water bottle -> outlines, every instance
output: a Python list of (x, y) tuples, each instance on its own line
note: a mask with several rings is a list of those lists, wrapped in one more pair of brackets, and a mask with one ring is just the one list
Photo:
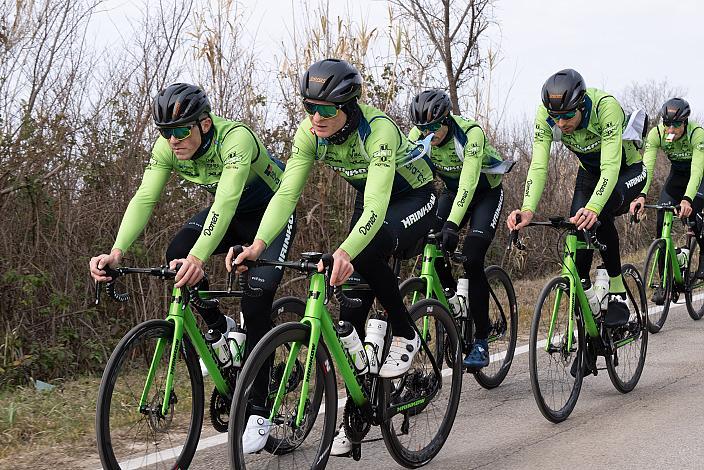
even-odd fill
[(685, 269), (687, 265), (689, 257), (689, 249), (687, 248), (678, 248), (677, 251), (677, 257), (678, 263), (681, 269)]
[(357, 371), (362, 374), (368, 372), (368, 362), (364, 347), (355, 329), (350, 322), (340, 321), (337, 327), (337, 331), (344, 347), (348, 353)]
[(221, 367), (229, 367), (232, 363), (232, 356), (225, 337), (221, 332), (211, 329), (206, 333), (205, 338), (206, 342), (213, 351)]
[(445, 296), (447, 300), (450, 311), (453, 317), (457, 318), (461, 317), (462, 311), (462, 307), (459, 295), (455, 292), (450, 289), (444, 289)]
[(601, 305), (601, 309), (606, 309), (605, 299), (607, 299), (607, 295), (609, 291), (610, 278), (606, 269), (602, 266), (597, 266), (595, 281), (593, 285), (599, 301)]
[[(599, 315), (601, 308), (601, 303), (597, 293), (594, 285), (591, 285), (589, 288), (584, 290), (585, 295), (589, 303), (593, 316)], [(584, 285), (587, 281), (582, 281)]]
[(369, 319), (366, 326), (365, 346), (364, 347), (369, 365), (370, 372), (374, 374), (378, 373), (382, 359), (385, 338), (387, 327), (387, 323), (382, 315), (374, 314)]
[(232, 355), (233, 365), (240, 368), (244, 360), (246, 340), (246, 333), (243, 329), (236, 325), (234, 330), (228, 331), (227, 337), (230, 349)]
[(458, 283), (457, 294), (460, 300), (462, 311), (461, 317), (466, 318), (468, 313), (469, 285), (469, 282), (467, 278), (462, 277), (458, 279)]

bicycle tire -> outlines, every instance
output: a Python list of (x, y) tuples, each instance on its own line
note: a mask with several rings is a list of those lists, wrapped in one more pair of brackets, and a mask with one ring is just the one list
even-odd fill
[[(569, 306), (569, 283), (566, 278), (559, 276), (549, 281), (539, 295), (531, 326), (529, 349), (529, 366), (531, 386), (534, 397), (540, 411), (547, 420), (556, 423), (563, 421), (571, 414), (577, 402), (583, 381), (585, 337), (584, 327), (577, 311), (575, 311), (574, 323), (578, 333), (573, 339), (572, 349), (568, 350), (564, 334), (558, 334), (559, 340), (554, 335), (550, 346), (543, 342), (550, 326), (551, 311), (563, 311), (560, 307), (555, 308), (554, 302), (549, 303), (547, 324), (541, 324), (541, 319), (545, 319), (542, 308), (551, 297), (552, 292), (561, 292), (559, 300)], [(571, 386), (555, 386), (556, 380), (551, 379), (549, 371), (544, 371), (543, 362), (550, 366), (553, 362), (558, 375), (569, 379), (572, 369), (575, 373)], [(570, 391), (569, 395), (560, 401), (556, 399), (556, 391), (566, 390)], [(568, 321), (568, 311), (564, 311), (562, 317), (558, 318), (558, 323)], [(577, 346), (573, 345), (576, 339)], [(559, 343), (555, 343), (556, 338)], [(569, 367), (570, 371), (565, 370)]]
[[(121, 469), (120, 462), (138, 459), (141, 457), (116, 456), (116, 450), (122, 455), (124, 439), (120, 434), (125, 427), (116, 425), (115, 429), (111, 429), (111, 407), (114, 397), (119, 398), (114, 421), (121, 420), (124, 413), (133, 408), (142, 424), (129, 427), (128, 432), (147, 431), (147, 437), (136, 446), (142, 453), (141, 459), (159, 450), (157, 446), (150, 449), (156, 437), (168, 431), (174, 423), (174, 412), (177, 402), (180, 410), (190, 400), (191, 415), (188, 424), (185, 441), (179, 450), (178, 439), (167, 438), (169, 449), (164, 450), (179, 454), (159, 458), (152, 468), (167, 467), (162, 463), (175, 458), (175, 463), (170, 463), (169, 467), (187, 468), (195, 454), (201, 431), (204, 415), (204, 397), (203, 382), (196, 352), (188, 338), (184, 336), (180, 348), (179, 361), (174, 368), (175, 371), (172, 414), (165, 417), (160, 416), (159, 388), (160, 376), (155, 375), (150, 402), (154, 411), (148, 414), (140, 411), (138, 407), (145, 380), (154, 354), (147, 348), (143, 351), (137, 350), (139, 339), (160, 339), (173, 340), (174, 324), (165, 320), (150, 320), (136, 326), (125, 335), (114, 350), (105, 368), (98, 394), (96, 421), (97, 444), (102, 465), (107, 469)], [(126, 374), (126, 389), (128, 393), (123, 393), (121, 389), (116, 392), (116, 385), (123, 385), (118, 374), (131, 358), (145, 367), (144, 374)], [(180, 361), (185, 364), (190, 380), (190, 398), (187, 391), (185, 396), (177, 389), (179, 373), (183, 371)], [(170, 342), (164, 349), (162, 360), (167, 370), (171, 347)], [(125, 405), (126, 398), (136, 401), (129, 406)], [(134, 386), (130, 385), (129, 380), (134, 380)], [(156, 429), (161, 425), (165, 429)]]
[(627, 393), (633, 390), (640, 379), (644, 366), (647, 352), (648, 336), (647, 322), (645, 318), (647, 306), (647, 300), (641, 277), (636, 268), (631, 264), (624, 264), (622, 270), (627, 294), (631, 307), (631, 312), (628, 324), (612, 329), (611, 336), (615, 343), (623, 341), (632, 341), (615, 348), (612, 354), (606, 355), (606, 362), (609, 378), (616, 389), (622, 393)]
[[(450, 349), (444, 350), (444, 354), (452, 354), (454, 358), (449, 383), (442, 382), (442, 387), (436, 387), (438, 378), (432, 368), (432, 363), (427, 364), (430, 369), (418, 366), (423, 357), (428, 357), (426, 350), (422, 348), (414, 358), (412, 368), (400, 379), (382, 379), (381, 384), (382, 391), (380, 403), (382, 409), (389, 409), (396, 403), (405, 403), (417, 397), (426, 397), (417, 390), (423, 387), (434, 387), (432, 398), (418, 407), (419, 409), (399, 413), (392, 416), (381, 424), (381, 431), (387, 450), (397, 463), (408, 468), (417, 468), (430, 462), (442, 448), (452, 428), (460, 400), (462, 376), (461, 354), (459, 340), (453, 319), (447, 309), (435, 299), (424, 299), (412, 306), (409, 313), (414, 322), (422, 321), (424, 316), (433, 316), (433, 323), (442, 325), (449, 340)], [(446, 395), (447, 405), (436, 430), (424, 446), (414, 435), (413, 450), (402, 440), (412, 427), (416, 436), (421, 423), (429, 423), (431, 418), (440, 414), (429, 412), (429, 407), (435, 409), (434, 403), (440, 403)], [(428, 344), (428, 350), (433, 354), (437, 349)], [(442, 368), (442, 362), (433, 357), (439, 368)], [(418, 420), (409, 425), (411, 419)], [(440, 370), (440, 381), (443, 375)], [(426, 388), (423, 392), (429, 392)]]
[[(485, 269), (488, 282), (490, 287), (489, 320), (490, 325), (489, 340), (489, 356), (496, 358), (489, 365), (474, 373), (475, 380), (484, 388), (491, 389), (500, 385), (508, 374), (514, 356), (517, 340), (518, 316), (518, 310), (515, 291), (509, 275), (499, 266), (493, 265)], [(500, 283), (507, 297), (507, 305), (501, 305), (501, 294), (497, 294), (496, 289), (492, 288), (492, 281)], [(499, 341), (508, 334), (507, 341)], [(508, 307), (508, 318), (506, 318), (506, 307)], [(504, 353), (502, 358), (497, 357)]]
[(650, 333), (655, 334), (661, 330), (667, 318), (669, 312), (673, 281), (672, 269), (671, 265), (667, 271), (668, 273), (664, 280), (658, 271), (657, 260), (661, 253), (665, 256), (664, 263), (670, 263), (666, 255), (666, 243), (664, 239), (658, 239), (653, 241), (648, 250), (644, 270), (646, 299), (651, 300), (655, 288), (662, 287), (663, 280), (665, 285), (663, 302), (663, 306), (649, 304), (648, 313), (648, 329)]
[[(230, 420), (228, 434), (228, 450), (231, 467), (243, 470), (247, 468), (268, 468), (274, 459), (276, 467), (293, 468), (304, 461), (305, 468), (320, 469), (324, 468), (328, 460), (330, 447), (336, 430), (337, 406), (337, 395), (335, 374), (330, 355), (321, 337), (315, 351), (315, 384), (311, 384), (313, 390), (321, 386), (321, 402), (317, 404), (311, 402), (309, 418), (303, 430), (284, 452), (265, 448), (266, 453), (250, 454), (246, 458), (242, 451), (241, 437), (247, 422), (247, 406), (242, 404), (248, 403), (252, 383), (260, 370), (279, 347), (284, 346), (284, 350), (288, 350), (285, 345), (296, 342), (300, 343), (307, 348), (311, 328), (305, 324), (292, 322), (283, 324), (271, 330), (255, 347), (241, 372), (233, 397), (230, 415), (235, 417)], [(322, 430), (315, 432), (322, 437), (319, 444), (310, 449), (315, 455), (307, 457), (301, 456), (300, 449), (319, 417), (321, 406), (323, 410)], [(293, 418), (276, 416), (275, 424), (291, 424)], [(291, 410), (295, 410), (298, 402), (297, 397), (292, 403)], [(298, 431), (292, 429), (292, 436)], [(300, 381), (292, 391), (298, 388)], [(282, 357), (289, 355), (285, 352)]]
[(685, 274), (685, 282), (686, 286), (685, 293), (685, 298), (688, 314), (694, 320), (700, 320), (704, 315), (704, 280), (695, 278), (699, 262), (699, 257), (704, 256), (699, 247), (696, 237), (692, 236), (689, 244), (690, 253)]

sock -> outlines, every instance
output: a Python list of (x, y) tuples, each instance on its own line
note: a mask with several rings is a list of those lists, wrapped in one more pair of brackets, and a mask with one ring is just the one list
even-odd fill
[(621, 294), (627, 292), (624, 284), (622, 275), (619, 275), (615, 277), (610, 277), (609, 290), (609, 294)]

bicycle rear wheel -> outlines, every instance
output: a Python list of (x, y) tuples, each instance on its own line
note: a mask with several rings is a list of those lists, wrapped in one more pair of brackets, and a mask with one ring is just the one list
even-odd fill
[(687, 287), (685, 290), (685, 297), (687, 309), (690, 316), (693, 320), (698, 320), (704, 317), (704, 279), (697, 279), (696, 275), (701, 257), (704, 256), (701, 251), (695, 237), (692, 237), (689, 245), (690, 255), (685, 274), (685, 283)]
[[(96, 419), (97, 444), (103, 467), (107, 469), (132, 468), (187, 468), (195, 453), (202, 427), (204, 412), (203, 382), (196, 353), (188, 338), (184, 337), (178, 349), (177, 361), (173, 370), (174, 381), (167, 414), (162, 414), (166, 379), (174, 333), (174, 324), (163, 320), (151, 320), (137, 326), (127, 333), (114, 350), (104, 372), (98, 395)], [(163, 352), (157, 361), (153, 381), (144, 406), (140, 408), (140, 401), (158, 342), (163, 345)]]
[(538, 407), (545, 418), (554, 423), (563, 421), (570, 415), (576, 404), (582, 386), (585, 342), (584, 327), (575, 311), (573, 320), (574, 324), (570, 346), (568, 325), (570, 318), (570, 289), (568, 280), (562, 277), (555, 277), (543, 289), (538, 299), (531, 327), (529, 347), (529, 364), (532, 391)]
[(623, 393), (627, 393), (634, 389), (641, 376), (645, 361), (647, 349), (648, 331), (645, 317), (646, 313), (647, 303), (642, 280), (635, 266), (627, 264), (622, 267), (623, 277), (631, 312), (628, 323), (623, 326), (615, 328), (610, 332), (614, 345), (614, 353), (606, 356), (607, 370), (611, 381), (615, 388)]
[[(390, 417), (382, 423), (381, 430), (387, 449), (396, 462), (406, 467), (415, 468), (426, 464), (436, 456), (443, 446), (453, 425), (460, 399), (462, 376), (461, 354), (458, 335), (452, 318), (446, 308), (435, 299), (425, 299), (413, 305), (409, 312), (419, 331), (425, 323), (443, 329), (444, 335), (428, 335), (429, 341), (415, 356), (410, 370), (399, 379), (382, 380), (381, 409), (390, 413)], [(435, 355), (438, 350), (435, 343), (442, 340), (444, 354), (451, 355), (453, 366), (449, 369), (442, 371), (443, 363)], [(432, 365), (431, 356), (438, 368), (436, 372)], [(431, 321), (425, 322), (425, 317)]]
[(514, 356), (517, 339), (518, 311), (515, 292), (509, 276), (501, 267), (493, 265), (486, 268), (486, 274), (489, 284), (490, 291), (489, 306), (489, 323), (490, 327), (488, 340), (490, 359), (490, 364), (474, 374), (475, 380), (483, 387), (489, 389), (497, 387), (505, 378), (510, 368)]
[[(327, 349), (321, 340), (317, 345), (312, 362), (308, 393), (303, 420), (300, 426), (295, 425), (299, 401), (302, 392), (310, 331), (310, 327), (300, 323), (286, 323), (275, 328), (266, 335), (254, 349), (241, 372), (233, 397), (228, 434), (230, 467), (240, 469), (283, 468), (317, 469), (325, 467), (336, 426), (337, 406), (337, 394), (334, 368)], [(251, 411), (249, 405), (257, 392), (253, 384), (261, 368), (270, 367), (270, 376), (266, 393), (266, 408), (270, 410), (282, 379), (285, 366), (291, 351), (296, 352), (292, 373), (288, 380), (283, 399), (277, 414), (273, 418), (270, 434), (263, 452), (246, 455), (242, 453), (242, 437)]]
[(673, 280), (672, 267), (666, 253), (666, 241), (663, 239), (656, 239), (650, 246), (646, 258), (644, 271), (645, 281), (645, 292), (648, 303), (648, 326), (649, 332), (654, 334), (660, 331), (665, 322), (669, 311), (672, 292), (672, 287)]

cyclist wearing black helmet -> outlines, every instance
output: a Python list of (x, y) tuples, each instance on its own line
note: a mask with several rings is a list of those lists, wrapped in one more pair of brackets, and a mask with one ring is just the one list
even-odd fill
[[(532, 159), (526, 182), (522, 209), (511, 212), (507, 221), (509, 229), (519, 229), (527, 225), (532, 219), (545, 185), (552, 140), (560, 141), (577, 155), (580, 165), (577, 175), (571, 209), (571, 222), (581, 228), (591, 228), (598, 219), (601, 223), (596, 233), (599, 239), (608, 248), (600, 253), (610, 278), (609, 294), (605, 325), (611, 327), (628, 323), (629, 311), (621, 270), (619, 238), (614, 222), (615, 216), (626, 213), (632, 200), (636, 198), (645, 184), (646, 172), (641, 156), (633, 142), (621, 140), (626, 123), (624, 110), (614, 97), (600, 90), (586, 87), (582, 76), (570, 68), (550, 76), (542, 88), (542, 104), (537, 111)], [(594, 297), (589, 276), (593, 254), (592, 250), (579, 250), (576, 257), (578, 272), (583, 280), (588, 298)], [(521, 214), (521, 222), (516, 221), (517, 214)]]
[[(177, 82), (158, 93), (153, 102), (153, 119), (161, 135), (155, 143), (140, 186), (127, 207), (111, 252), (94, 257), (90, 262), (91, 275), (98, 281), (110, 280), (102, 269), (106, 266), (115, 267), (121, 263), (123, 255), (133, 244), (146, 225), (172, 172), (214, 194), (214, 204), (192, 216), (172, 240), (166, 250), (166, 260), (172, 269), (181, 264), (176, 279), (176, 287), (197, 285), (207, 290), (207, 280), (204, 276), (203, 264), (211, 255), (225, 252), (231, 245), (251, 242), (269, 200), (280, 186), (283, 164), (270, 156), (258, 136), (244, 123), (224, 119), (213, 114), (206, 94), (197, 86)], [(260, 297), (244, 297), (241, 304), (247, 327), (247, 349), (251, 350), (270, 328), (270, 317), (261, 313), (270, 311), (275, 291), (283, 272), (274, 268), (258, 268), (250, 278), (252, 285), (264, 289)], [(289, 217), (273, 237), (268, 249), (270, 258), (286, 257), (294, 232), (293, 217)], [(197, 309), (210, 328), (224, 333), (235, 326), (234, 320), (224, 315), (216, 308)], [(265, 395), (267, 375), (263, 374), (260, 384)]]
[[(663, 104), (661, 111), (662, 124), (654, 127), (648, 132), (643, 160), (648, 170), (648, 178), (640, 196), (631, 203), (631, 212), (634, 212), (638, 203), (642, 214), (648, 190), (651, 184), (658, 148), (663, 151), (671, 163), (670, 173), (660, 193), (659, 204), (679, 204), (681, 208), (679, 215), (688, 218), (692, 213), (699, 214), (704, 207), (704, 188), (700, 187), (704, 171), (704, 129), (695, 122), (688, 120), (691, 112), (688, 102), (681, 98), (671, 98)], [(653, 301), (660, 306), (664, 301), (664, 291), (660, 287), (654, 292)], [(664, 216), (660, 210), (657, 217), (656, 237), (660, 237)], [(696, 276), (704, 279), (704, 257), (700, 257), (700, 262)], [(700, 249), (704, 242), (698, 237)]]
[[(473, 317), (476, 325), (476, 340), (471, 351), (464, 360), (465, 366), (477, 369), (489, 364), (488, 340), (489, 326), (489, 287), (484, 268), (484, 260), (490, 244), (494, 237), (503, 204), (502, 174), (483, 173), (502, 161), (495, 149), (487, 143), (484, 132), (477, 122), (450, 113), (452, 106), (449, 96), (443, 90), (431, 89), (419, 93), (412, 101), (409, 108), (410, 121), (415, 125), (409, 134), (409, 139), (414, 141), (433, 132), (431, 159), (439, 176), (446, 186), (438, 200), (438, 218), (442, 221), (442, 240), (444, 248), (450, 252), (455, 250), (459, 242), (459, 230), (469, 222), (469, 230), (462, 250), (467, 259), (463, 266), (469, 280), (469, 295), (472, 302)], [(444, 262), (437, 262), (436, 267), (444, 287), (454, 293), (457, 289), (457, 284)], [(449, 301), (453, 309), (464, 308), (454, 295)]]
[[(364, 277), (372, 291), (359, 308), (341, 308), (340, 319), (350, 321), (360, 336), (364, 336), (366, 319), (374, 295), (386, 310), (393, 337), (392, 346), (379, 373), (383, 377), (398, 377), (408, 370), (420, 344), (398, 290), (398, 281), (387, 261), (394, 251), (402, 251), (417, 243), (419, 235), (427, 232), (434, 223), (436, 198), (432, 191), (433, 172), (428, 157), (417, 152), (395, 123), (380, 110), (357, 102), (361, 94), (362, 78), (354, 66), (342, 60), (326, 59), (312, 64), (300, 79), (300, 91), (307, 116), (298, 127), (280, 189), (269, 204), (253, 244), (237, 257), (237, 263), (258, 258), (293, 211), (316, 159), (322, 160), (356, 189), (357, 193), (349, 234), (333, 254), (334, 260), (330, 281), (332, 285), (342, 285), (355, 270)], [(348, 453), (352, 446), (342, 430), (334, 442), (331, 455)], [(261, 446), (267, 441), (264, 434)]]

